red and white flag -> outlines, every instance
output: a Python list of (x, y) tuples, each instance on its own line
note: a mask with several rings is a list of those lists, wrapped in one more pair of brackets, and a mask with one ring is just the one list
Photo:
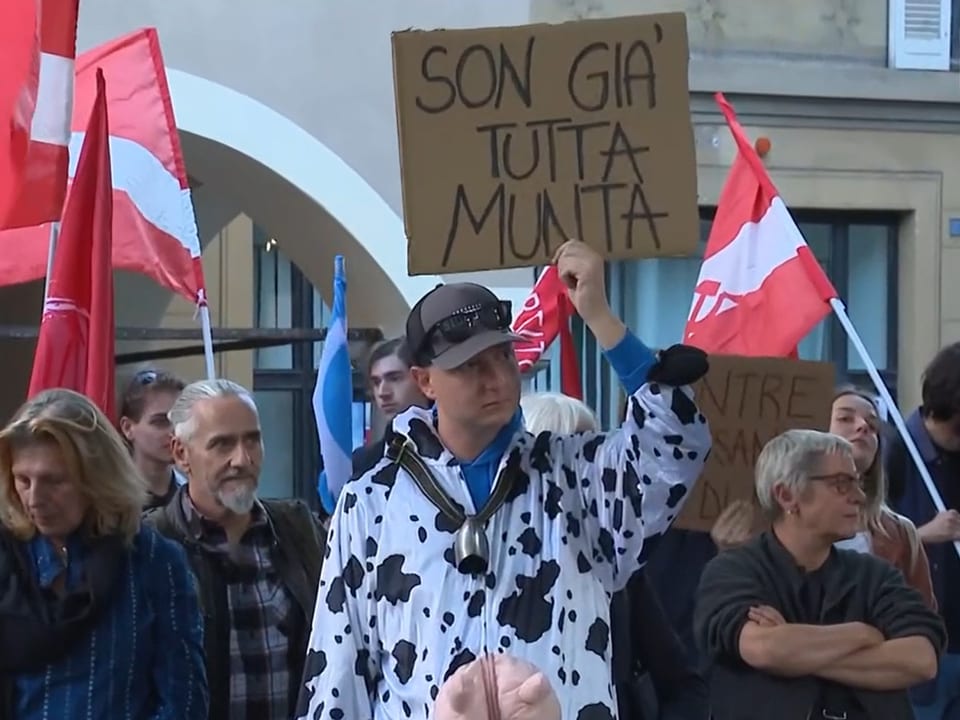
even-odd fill
[(799, 343), (831, 310), (829, 302), (837, 293), (810, 250), (728, 102), (720, 92), (716, 99), (736, 142), (738, 153), (721, 193), (684, 334), (684, 343), (715, 353), (749, 356), (787, 357), (794, 354)]
[(559, 334), (561, 344), (560, 363), (562, 393), (582, 400), (582, 390), (576, 351), (569, 325), (574, 309), (555, 265), (551, 265), (544, 270), (513, 322), (512, 331), (528, 339), (526, 343), (515, 343), (515, 353), (522, 373), (532, 369)]
[(114, 419), (115, 367), (114, 288), (111, 261), (113, 194), (111, 190), (111, 171), (107, 106), (103, 89), (103, 75), (95, 78), (99, 90), (89, 116), (86, 138), (80, 153), (74, 185), (64, 211), (45, 302), (28, 393), (28, 398), (43, 390), (57, 387), (71, 389), (87, 395), (109, 418)]
[[(72, 111), (78, 0), (4, 0), (0, 5), (0, 166), (0, 228), (16, 228), (33, 226), (60, 220), (66, 192), (69, 158), (70, 120)], [(0, 255), (9, 256), (18, 254), (5, 246)]]
[[(76, 65), (76, 90), (70, 142), (71, 176), (85, 138), (85, 126), (96, 95), (96, 70), (101, 68), (107, 81), (107, 102), (110, 114), (110, 143), (114, 202), (113, 225), (113, 267), (147, 275), (162, 286), (196, 303), (205, 287), (196, 220), (157, 33), (153, 28), (138, 30), (79, 55)], [(35, 227), (0, 233), (0, 245), (17, 247), (17, 253), (0, 253), (0, 286), (40, 279), (46, 273), (48, 228)]]

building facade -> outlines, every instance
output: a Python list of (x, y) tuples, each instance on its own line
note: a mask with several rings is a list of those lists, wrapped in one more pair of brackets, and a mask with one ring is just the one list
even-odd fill
[[(906, 409), (918, 403), (920, 371), (938, 348), (960, 338), (960, 109), (959, 0), (784, 0), (774, 3), (745, 3), (738, 0), (526, 0), (406, 0), (402, 3), (293, 0), (272, 4), (241, 0), (98, 1), (81, 7), (80, 51), (141, 26), (158, 27), (195, 200), (214, 324), (225, 327), (324, 327), (335, 254), (345, 255), (349, 278), (349, 324), (398, 334), (412, 301), (450, 275), (407, 277), (390, 46), (390, 32), (407, 28), (489, 27), (678, 10), (686, 12), (692, 59), (689, 74), (697, 154), (702, 242), (735, 149), (711, 96), (723, 90), (751, 136), (770, 139), (767, 167), (810, 244), (842, 295), (876, 365)], [(264, 481), (269, 495), (309, 494), (316, 474), (316, 443), (309, 400), (319, 349), (304, 344), (219, 355), (217, 372), (255, 388), (265, 419), (268, 466)], [(607, 274), (612, 303), (639, 335), (657, 347), (679, 341), (701, 260), (696, 257), (611, 263)], [(118, 326), (194, 326), (193, 308), (146, 280), (123, 274), (117, 278)], [(801, 355), (836, 362), (839, 376), (865, 382), (864, 366), (834, 319), (828, 319), (803, 342)], [(620, 392), (589, 338), (580, 333), (585, 390), (607, 423), (616, 420)], [(22, 398), (32, 357), (32, 340), (3, 339), (9, 381), (0, 394), (0, 407), (8, 416)], [(43, 290), (36, 284), (0, 290), (0, 324), (37, 323)], [(530, 287), (535, 269), (470, 274), (519, 306)], [(189, 377), (202, 375), (202, 361), (194, 356), (163, 363)], [(118, 353), (163, 348), (163, 342), (124, 342)], [(357, 387), (357, 438), (369, 414)], [(537, 387), (557, 386), (550, 367), (530, 382)]]

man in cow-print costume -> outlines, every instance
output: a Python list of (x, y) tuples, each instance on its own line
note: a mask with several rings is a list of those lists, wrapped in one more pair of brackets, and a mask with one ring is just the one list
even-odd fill
[(610, 668), (609, 596), (624, 586), (680, 511), (685, 497), (701, 471), (712, 442), (706, 420), (697, 410), (690, 389), (646, 381), (658, 358), (614, 317), (605, 299), (603, 259), (586, 244), (572, 241), (561, 246), (555, 259), (572, 301), (631, 396), (628, 417), (615, 433), (566, 436), (526, 434), (518, 407), (521, 382), (513, 352), (509, 308), (485, 288), (467, 283), (438, 286), (415, 306), (407, 323), (407, 338), (416, 361), (413, 371), (433, 409), (411, 408), (393, 420), (393, 432), (407, 437), (445, 492), (469, 515), (481, 510), (504, 469), (518, 479), (510, 494), (485, 528), (490, 544), (489, 568), (479, 575), (464, 574), (456, 568), (453, 544), (457, 527), (438, 511), (403, 468), (386, 456), (344, 488), (332, 519), (297, 718), (304, 720), (395, 720), (428, 718), (441, 685), (457, 668), (484, 653), (508, 652), (540, 667), (554, 685), (566, 720), (612, 720), (616, 715)]

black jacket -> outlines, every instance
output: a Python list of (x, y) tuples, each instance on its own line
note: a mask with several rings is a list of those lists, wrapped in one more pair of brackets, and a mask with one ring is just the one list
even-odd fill
[(611, 630), (614, 676), (619, 702), (620, 720), (707, 720), (709, 716), (708, 692), (703, 678), (689, 662), (683, 644), (671, 625), (652, 587), (640, 571), (634, 575), (624, 590), (614, 595), (611, 604)]
[[(811, 617), (801, 592), (806, 576), (773, 533), (767, 531), (746, 545), (720, 553), (705, 569), (698, 592), (695, 619), (695, 635), (709, 667), (708, 680), (714, 720), (804, 720), (819, 698), (822, 682), (814, 676), (787, 678), (758, 671), (744, 662), (739, 655), (739, 638), (751, 606), (766, 605), (777, 609), (788, 623), (827, 625), (861, 621), (879, 629), (887, 639), (924, 635), (940, 653), (945, 645), (945, 629), (939, 616), (931, 611), (918, 592), (906, 584), (901, 573), (882, 559), (854, 551), (833, 549), (823, 569), (824, 595), (819, 617)], [(853, 694), (871, 720), (908, 720), (914, 718), (907, 691), (874, 691), (852, 687)]]
[[(262, 504), (278, 538), (273, 550), (273, 563), (281, 580), (290, 593), (298, 610), (297, 627), (290, 630), (290, 681), (291, 715), (297, 701), (310, 632), (320, 573), (325, 550), (325, 536), (307, 505), (299, 500), (262, 500)], [(145, 521), (153, 525), (160, 533), (184, 546), (198, 586), (199, 599), (204, 620), (204, 642), (210, 698), (209, 720), (229, 720), (230, 669), (229, 664), (230, 625), (227, 602), (227, 586), (220, 560), (190, 538), (180, 496), (186, 489), (180, 488), (171, 503), (145, 514)]]

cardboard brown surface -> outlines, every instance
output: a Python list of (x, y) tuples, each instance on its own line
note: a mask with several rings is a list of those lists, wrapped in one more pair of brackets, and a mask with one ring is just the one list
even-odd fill
[(786, 430), (796, 428), (828, 430), (836, 373), (832, 364), (775, 358), (755, 358), (711, 355), (709, 374), (695, 386), (698, 405), (710, 422), (714, 445), (704, 472), (676, 522), (678, 528), (709, 531), (726, 505), (737, 499), (755, 500), (754, 469), (756, 458), (767, 441)]
[(696, 164), (688, 85), (688, 50), (685, 14), (664, 14), (501, 28), (396, 32), (392, 39), (405, 227), (408, 240), (408, 271), (410, 275), (545, 265), (561, 242), (573, 238), (588, 242), (610, 258), (685, 256), (694, 253), (699, 239)]

